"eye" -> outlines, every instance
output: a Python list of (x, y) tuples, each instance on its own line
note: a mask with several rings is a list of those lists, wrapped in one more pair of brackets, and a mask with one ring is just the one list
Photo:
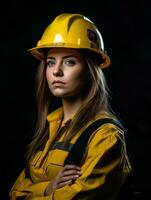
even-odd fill
[(77, 62), (73, 59), (67, 59), (63, 62), (67, 65), (70, 66), (74, 66), (76, 63)]
[(46, 61), (47, 67), (53, 67), (51, 66), (55, 65), (55, 61), (53, 60), (48, 60)]

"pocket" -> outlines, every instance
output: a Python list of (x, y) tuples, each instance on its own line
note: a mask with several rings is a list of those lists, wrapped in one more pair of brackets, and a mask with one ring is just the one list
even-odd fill
[(64, 165), (65, 158), (66, 158), (69, 152), (63, 150), (57, 149), (50, 151), (48, 157), (46, 164), (47, 165), (52, 164), (62, 166)]
[(48, 158), (45, 165), (45, 172), (47, 176), (51, 180), (56, 177), (56, 176), (63, 167), (64, 166), (64, 162), (68, 154), (68, 152), (63, 150), (57, 149), (50, 151), (48, 157)]

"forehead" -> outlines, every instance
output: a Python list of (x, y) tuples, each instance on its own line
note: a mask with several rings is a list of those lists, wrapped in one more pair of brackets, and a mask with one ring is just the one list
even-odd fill
[(80, 52), (78, 50), (69, 48), (52, 48), (48, 50), (48, 52), (47, 56), (63, 56), (61, 57), (70, 55), (75, 56), (81, 58), (82, 58), (82, 56)]

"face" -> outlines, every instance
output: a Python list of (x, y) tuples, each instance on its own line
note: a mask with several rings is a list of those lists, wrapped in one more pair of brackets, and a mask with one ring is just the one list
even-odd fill
[(53, 48), (55, 49), (50, 49), (48, 52), (46, 61), (47, 65), (46, 72), (46, 77), (50, 91), (54, 96), (64, 98), (66, 97), (81, 96), (84, 89), (85, 81), (85, 63), (83, 59), (81, 54), (77, 50), (71, 49)]

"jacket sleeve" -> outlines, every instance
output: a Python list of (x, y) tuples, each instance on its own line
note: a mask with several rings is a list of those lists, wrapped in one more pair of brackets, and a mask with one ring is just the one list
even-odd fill
[[(54, 193), (49, 196), (38, 197), (31, 197), (31, 200), (61, 200), (84, 199), (93, 199), (93, 195), (97, 192), (99, 192), (99, 199), (109, 199), (109, 197), (113, 197), (110, 199), (114, 199), (120, 187), (129, 173), (130, 167), (128, 164), (128, 162), (125, 151), (125, 142), (122, 138), (122, 133), (119, 133), (119, 130), (111, 125), (111, 126), (107, 125), (103, 125), (103, 127), (95, 132), (90, 139), (88, 144), (87, 151), (81, 169), (82, 175), (76, 180), (74, 184), (65, 186), (56, 190)], [(83, 198), (86, 194), (87, 198)]]
[(10, 191), (9, 196), (10, 196), (10, 200), (22, 200), (30, 198), (36, 194), (36, 196), (44, 196), (44, 193), (45, 189), (47, 186), (49, 182), (48, 181), (37, 183), (36, 184), (31, 181), (30, 178), (26, 178), (25, 175), (25, 170), (23, 170), (18, 177)]

